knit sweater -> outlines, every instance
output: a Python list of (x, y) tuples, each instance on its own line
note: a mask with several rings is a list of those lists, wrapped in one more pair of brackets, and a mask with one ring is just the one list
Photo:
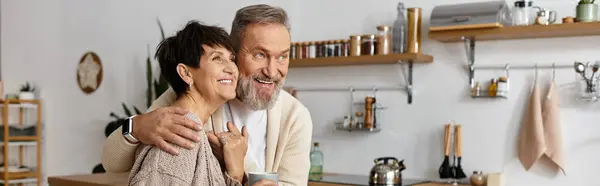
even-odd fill
[[(194, 148), (190, 150), (179, 147), (180, 155), (172, 155), (161, 150), (157, 147), (152, 145), (140, 145), (136, 151), (136, 157), (129, 178), (129, 185), (134, 186), (142, 185), (145, 186), (150, 186), (154, 185), (158, 186), (169, 185), (177, 186), (181, 185), (190, 186), (242, 186), (239, 182), (231, 177), (226, 173), (222, 171), (218, 161), (213, 154), (209, 144), (207, 136), (204, 132), (201, 132), (201, 141), (196, 144)], [(193, 113), (189, 113), (185, 116), (198, 123), (202, 123)]]

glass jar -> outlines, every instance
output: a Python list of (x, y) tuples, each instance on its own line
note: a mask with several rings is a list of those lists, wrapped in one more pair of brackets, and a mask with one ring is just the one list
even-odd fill
[(348, 56), (349, 46), (349, 40), (345, 39), (347, 40), (342, 40), (341, 45), (342, 55), (340, 55), (344, 57)]
[(330, 57), (334, 57), (334, 46), (335, 48), (334, 42), (333, 40), (329, 40), (328, 42), (327, 40), (327, 56)]
[(296, 43), (291, 43), (290, 52), (290, 59), (296, 59)]
[(537, 12), (532, 5), (533, 5), (533, 1), (527, 1), (521, 0), (515, 2), (514, 5), (515, 6), (512, 12), (512, 24), (515, 25), (531, 25), (535, 23), (535, 19), (537, 16)]
[(303, 42), (302, 46), (303, 48), (303, 59), (309, 59), (310, 57), (310, 43), (308, 42)]
[(369, 35), (364, 35), (361, 37), (362, 41), (361, 47), (362, 51), (361, 54), (364, 55), (375, 55), (376, 53), (376, 42), (375, 35), (371, 34)]
[(351, 37), (350, 35), (349, 50), (349, 56), (360, 56), (362, 51), (361, 48), (361, 44), (362, 40), (360, 35), (352, 35)]
[(309, 58), (316, 58), (316, 47), (315, 42), (311, 42), (313, 41), (309, 42)]
[(334, 42), (334, 56), (337, 57), (341, 56), (341, 40), (336, 40), (332, 41)]
[(296, 59), (303, 59), (302, 56), (303, 58), (302, 44), (301, 42), (297, 42), (296, 45), (296, 55), (295, 53)]
[(321, 46), (322, 48), (322, 42), (320, 41), (316, 41), (315, 44), (316, 56), (314, 57), (318, 58), (322, 57), (322, 51)]
[(392, 49), (391, 42), (392, 37), (390, 27), (385, 25), (382, 25), (377, 27), (378, 32), (376, 42), (377, 42), (377, 46), (376, 50), (378, 55), (383, 55), (390, 54)]

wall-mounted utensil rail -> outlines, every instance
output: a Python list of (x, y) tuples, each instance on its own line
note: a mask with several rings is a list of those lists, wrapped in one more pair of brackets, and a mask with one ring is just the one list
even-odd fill
[[(405, 90), (407, 93), (407, 100), (408, 104), (412, 104), (413, 90), (413, 61), (403, 62), (399, 60), (398, 64), (401, 68), (401, 73), (404, 78), (406, 85), (402, 86), (403, 85), (391, 86), (382, 86), (360, 87), (351, 86), (349, 87), (306, 87), (294, 88), (295, 91), (352, 91), (392, 91)], [(406, 71), (403, 65), (405, 62), (409, 68)]]

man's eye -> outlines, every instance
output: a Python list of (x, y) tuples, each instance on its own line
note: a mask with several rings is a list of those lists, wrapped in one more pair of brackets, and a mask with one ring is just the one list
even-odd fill
[(217, 60), (215, 61), (220, 61), (221, 59), (221, 57), (219, 56), (215, 57), (214, 56), (213, 61)]
[(254, 57), (257, 59), (261, 59), (265, 58), (265, 55), (262, 53), (257, 53), (257, 55), (256, 53)]
[(280, 57), (279, 55), (279, 60), (284, 60), (288, 58), (288, 55), (281, 55)]

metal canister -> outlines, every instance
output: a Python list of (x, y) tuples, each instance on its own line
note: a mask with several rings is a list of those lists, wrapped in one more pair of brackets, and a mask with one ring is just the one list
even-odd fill
[(359, 35), (353, 35), (349, 37), (351, 38), (350, 39), (349, 56), (360, 56), (361, 54), (361, 36)]
[(420, 53), (421, 49), (421, 30), (422, 20), (421, 15), (422, 13), (421, 8), (408, 8), (408, 20), (408, 30), (407, 39), (407, 53)]

